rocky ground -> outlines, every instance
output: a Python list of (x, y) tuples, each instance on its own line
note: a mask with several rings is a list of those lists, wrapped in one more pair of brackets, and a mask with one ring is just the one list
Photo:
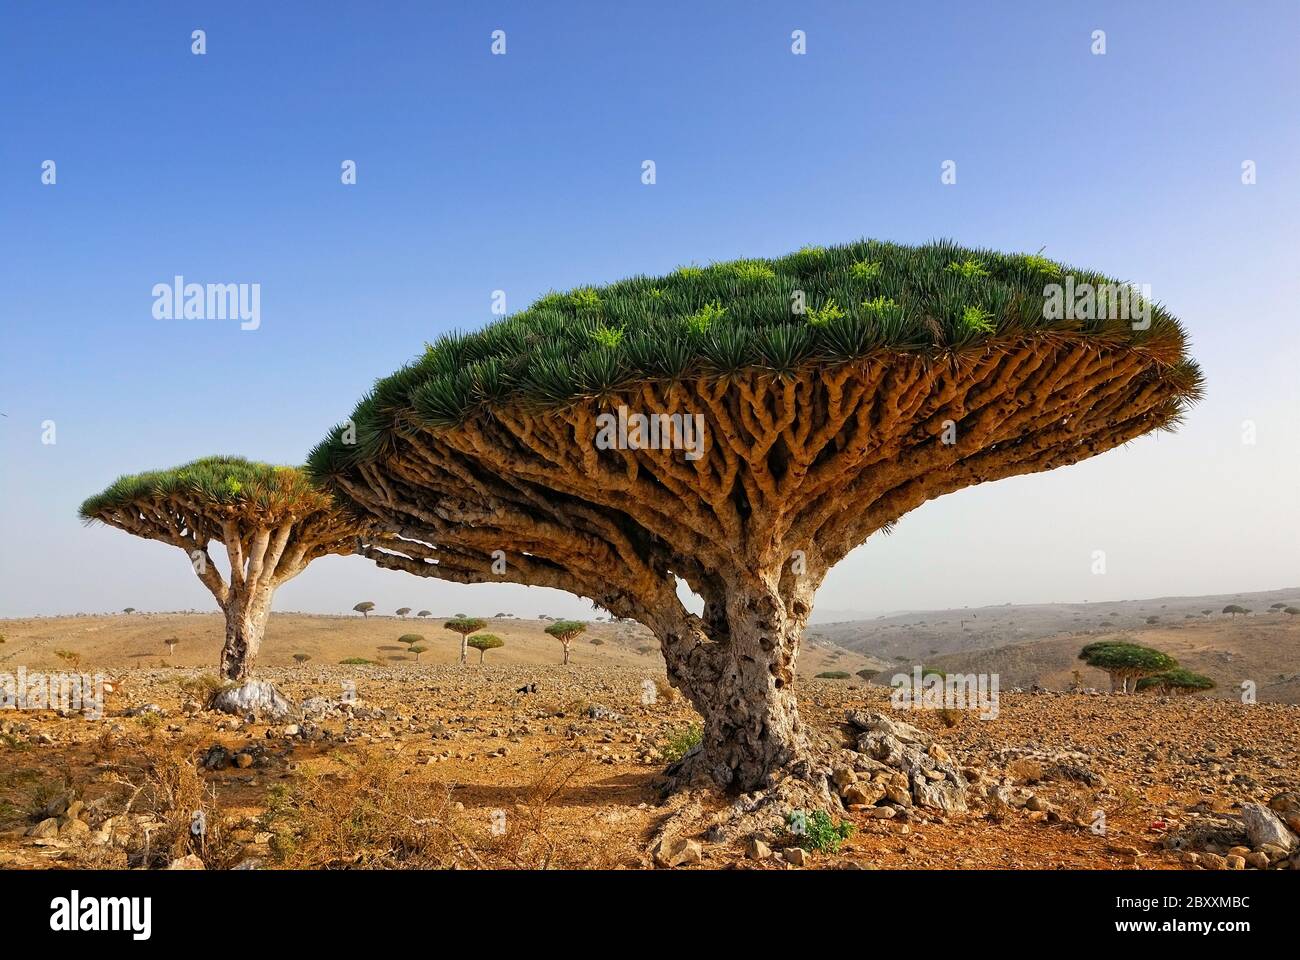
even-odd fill
[[(244, 868), (290, 866), (720, 867), (1281, 869), (1300, 863), (1300, 707), (1203, 699), (1004, 693), (995, 720), (958, 712), (891, 710), (884, 688), (801, 679), (801, 711), (811, 727), (833, 745), (834, 788), (843, 805), (824, 826), (808, 819), (809, 812), (763, 808), (740, 835), (709, 827), (748, 802), (692, 794), (660, 802), (655, 780), (689, 742), (695, 713), (649, 672), (606, 666), (319, 666), (262, 670), (297, 708), (292, 717), (251, 719), (202, 709), (213, 689), (209, 675), (193, 667), (124, 671), (103, 719), (0, 710), (0, 866), (11, 868), (98, 866)], [(662, 825), (689, 811), (698, 827), (660, 836)], [(826, 833), (841, 823), (852, 824), (846, 839)]]

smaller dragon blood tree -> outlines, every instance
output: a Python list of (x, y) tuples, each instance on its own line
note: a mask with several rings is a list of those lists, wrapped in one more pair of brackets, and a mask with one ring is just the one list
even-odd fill
[(573, 640), (587, 629), (586, 623), (578, 621), (562, 620), (549, 625), (545, 630), (546, 633), (560, 640), (563, 647), (563, 665), (569, 664), (571, 647)]
[[(142, 537), (170, 544), (185, 551), (197, 576), (214, 597), (225, 615), (225, 637), (220, 666), (223, 677), (242, 683), (251, 677), (276, 589), (323, 555), (352, 553), (365, 525), (338, 508), (330, 495), (313, 486), (304, 473), (295, 467), (269, 465), (235, 457), (208, 457), (171, 469), (124, 476), (82, 504), (79, 513), (87, 523), (102, 522)], [(224, 545), (229, 563), (229, 579), (224, 578), (208, 550), (214, 541)]]

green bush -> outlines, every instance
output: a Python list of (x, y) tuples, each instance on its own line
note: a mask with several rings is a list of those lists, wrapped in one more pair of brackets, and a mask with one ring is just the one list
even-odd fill
[(842, 671), (825, 671), (815, 675), (815, 678), (820, 679), (847, 680), (851, 676), (848, 672)]
[(683, 730), (678, 731), (671, 735), (665, 745), (661, 748), (661, 752), (666, 760), (670, 763), (680, 760), (688, 752), (700, 743), (702, 738), (702, 728), (697, 724), (691, 724)]
[(352, 657), (339, 661), (340, 665), (372, 665), (374, 661), (360, 657)]
[[(805, 817), (801, 811), (792, 811), (786, 816), (791, 843), (811, 852), (826, 853), (836, 853), (840, 850), (842, 843), (853, 835), (854, 827), (851, 822), (845, 820), (836, 825), (825, 811), (818, 810)], [(794, 829), (802, 816), (805, 831), (801, 834), (796, 833)]]

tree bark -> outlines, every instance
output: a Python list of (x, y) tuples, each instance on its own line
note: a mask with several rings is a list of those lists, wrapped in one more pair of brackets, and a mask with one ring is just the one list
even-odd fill
[(571, 641), (562, 641), (563, 655), (562, 665), (568, 665), (569, 663)]
[(468, 646), (467, 642), (468, 634), (461, 634), (462, 638), (460, 653), (460, 664), (464, 666), (467, 662), (467, 654)]
[(808, 775), (811, 770), (811, 751), (797, 705), (793, 682), (795, 662), (808, 608), (797, 601), (791, 605), (802, 613), (788, 612), (786, 604), (772, 591), (730, 590), (724, 611), (706, 606), (705, 617), (694, 637), (662, 637), (670, 683), (682, 690), (704, 719), (700, 748), (684, 760), (682, 771), (690, 780), (704, 775), (719, 787), (744, 792), (768, 788), (780, 774)]
[(271, 608), (274, 588), (262, 587), (249, 592), (233, 589), (224, 610), (226, 624), (225, 639), (221, 656), (221, 673), (226, 679), (242, 683), (251, 677)]

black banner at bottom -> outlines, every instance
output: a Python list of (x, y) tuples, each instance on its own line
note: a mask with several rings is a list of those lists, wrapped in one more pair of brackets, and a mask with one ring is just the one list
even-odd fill
[(21, 942), (109, 943), (127, 950), (253, 936), (259, 950), (272, 945), (337, 947), (399, 937), (463, 936), (466, 929), (499, 929), (504, 940), (538, 946), (581, 941), (615, 927), (647, 931), (726, 928), (730, 937), (749, 932), (769, 943), (777, 929), (805, 939), (815, 930), (869, 923), (924, 937), (948, 933), (1066, 937), (1079, 945), (1112, 940), (1183, 944), (1193, 939), (1228, 946), (1259, 934), (1280, 936), (1295, 922), (1282, 908), (1297, 895), (1289, 876), (1269, 872), (1136, 871), (1103, 872), (679, 871), (589, 872), (318, 872), (258, 871), (206, 872), (0, 872), (0, 912), (7, 933)]

